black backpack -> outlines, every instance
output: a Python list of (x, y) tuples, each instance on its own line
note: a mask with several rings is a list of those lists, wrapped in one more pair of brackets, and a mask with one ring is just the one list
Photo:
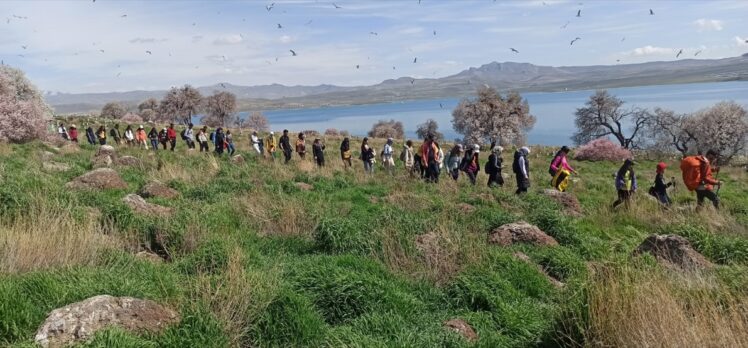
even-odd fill
[(519, 159), (522, 155), (520, 151), (519, 150), (514, 153), (514, 157), (512, 167), (514, 174), (521, 173), (523, 172), (519, 166)]
[(180, 134), (182, 139), (185, 140), (186, 140), (186, 129), (183, 129)]

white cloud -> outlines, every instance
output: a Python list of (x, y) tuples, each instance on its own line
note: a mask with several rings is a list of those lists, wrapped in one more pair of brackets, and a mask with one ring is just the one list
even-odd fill
[(741, 47), (744, 46), (748, 46), (748, 37), (744, 38), (738, 37), (740, 36), (735, 36), (734, 40), (735, 39), (737, 46)]
[(694, 22), (694, 26), (695, 24), (699, 31), (721, 31), (724, 27), (724, 22), (720, 20), (710, 19), (699, 19)]
[(219, 45), (233, 45), (241, 43), (243, 41), (243, 37), (241, 35), (237, 34), (230, 34), (232, 35), (227, 35), (217, 38), (214, 42), (214, 44)]
[(659, 47), (648, 45), (647, 46), (636, 48), (630, 51), (626, 52), (627, 55), (638, 56), (666, 55), (674, 54), (676, 49), (670, 48)]
[(291, 36), (287, 35), (282, 35), (279, 39), (280, 42), (283, 43), (289, 43), (294, 41), (294, 40)]

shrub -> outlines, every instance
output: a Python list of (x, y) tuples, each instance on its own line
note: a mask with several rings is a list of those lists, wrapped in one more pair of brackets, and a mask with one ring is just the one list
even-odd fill
[(260, 112), (253, 112), (249, 117), (246, 122), (245, 126), (253, 130), (260, 132), (267, 132), (269, 129), (269, 124), (268, 120), (266, 116)]
[(142, 124), (145, 120), (140, 116), (136, 114), (132, 113), (128, 113), (122, 117), (121, 120), (122, 121), (129, 124)]
[(46, 127), (44, 122), (51, 118), (51, 111), (36, 88), (25, 76), (22, 71), (3, 65), (0, 68), (0, 140), (15, 143), (21, 143), (38, 139), (44, 136)]
[(350, 132), (346, 130), (341, 130), (340, 132), (340, 136), (347, 137), (351, 136), (350, 135)]
[(623, 161), (621, 160), (632, 158), (632, 154), (629, 150), (625, 149), (606, 138), (598, 138), (576, 149), (574, 159), (578, 160), (599, 161)]
[(404, 129), (402, 123), (393, 119), (388, 121), (384, 120), (381, 120), (374, 124), (368, 134), (369, 137), (378, 138), (389, 138), (389, 137), (401, 139), (404, 137)]
[(333, 128), (329, 128), (325, 130), (324, 134), (327, 136), (339, 136), (340, 134), (340, 133), (337, 129)]
[(121, 103), (117, 102), (109, 102), (103, 107), (101, 111), (100, 116), (104, 118), (119, 119), (127, 114), (127, 110)]
[(314, 130), (305, 130), (301, 132), (304, 133), (306, 137), (317, 137), (321, 134), (318, 131)]

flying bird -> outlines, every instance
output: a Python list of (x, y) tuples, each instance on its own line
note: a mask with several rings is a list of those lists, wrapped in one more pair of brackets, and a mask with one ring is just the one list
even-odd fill
[(396, 70), (396, 67), (394, 66), (391, 68), (394, 70)]
[(369, 34), (371, 35), (378, 36), (378, 33), (376, 32), (370, 32)]
[(148, 50), (144, 52), (148, 54), (151, 55), (152, 55), (152, 52)]
[(565, 29), (568, 25), (570, 23), (568, 20), (562, 27), (561, 25), (561, 29)]
[(434, 30), (433, 33), (434, 36), (436, 36), (436, 30)]
[(581, 10), (582, 9), (578, 10), (576, 17), (581, 17)]
[(102, 53), (106, 52), (102, 49), (98, 50)]
[(343, 8), (335, 3), (333, 3), (331, 4), (335, 7), (333, 8), (339, 9)]
[(126, 18), (127, 16), (127, 14), (124, 14), (119, 17), (123, 18)]
[(410, 81), (412, 85), (415, 83), (415, 79), (411, 79), (411, 81)]
[(225, 89), (226, 87), (224, 83), (220, 83), (220, 86)]
[(681, 49), (680, 49), (676, 56), (676, 58), (680, 58), (678, 57), (683, 54), (683, 50)]
[(572, 45), (577, 41), (582, 39), (580, 37), (576, 37), (575, 39), (570, 42), (570, 45)]
[(24, 49), (27, 49), (27, 46), (25, 45), (20, 46)]
[(444, 109), (443, 108), (443, 104), (441, 103), (439, 103), (440, 108)]
[(650, 15), (654, 15), (654, 13), (652, 9), (649, 9), (649, 11)]
[(116, 77), (117, 76), (118, 77), (120, 77), (121, 73), (122, 72), (117, 73)]
[(278, 29), (282, 29), (283, 28), (281, 24), (279, 23), (278, 22), (277, 27)]
[(413, 63), (417, 63), (417, 57), (415, 57), (413, 61)]
[(702, 51), (703, 50), (698, 50), (700, 51), (695, 52), (694, 56), (698, 56)]
[(272, 10), (275, 4), (276, 3), (271, 3), (270, 5), (266, 5), (265, 7), (268, 12)]
[(313, 21), (314, 20), (310, 20), (303, 25), (311, 25)]
[(356, 69), (359, 69), (361, 67), (358, 65), (356, 65)]
[(514, 48), (510, 48), (511, 51), (515, 53), (519, 53), (519, 51)]
[(623, 37), (621, 40), (621, 42), (625, 41), (626, 37)]
[[(297, 53), (293, 50), (289, 50), (292, 55), (293, 56), (297, 56)], [(276, 59), (277, 61), (277, 58)]]

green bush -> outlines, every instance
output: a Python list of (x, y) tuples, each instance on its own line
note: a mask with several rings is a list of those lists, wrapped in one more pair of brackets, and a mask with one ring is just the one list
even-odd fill
[(264, 347), (317, 346), (325, 334), (327, 327), (323, 317), (308, 298), (295, 291), (285, 288), (268, 307), (254, 326), (250, 337), (256, 346)]

